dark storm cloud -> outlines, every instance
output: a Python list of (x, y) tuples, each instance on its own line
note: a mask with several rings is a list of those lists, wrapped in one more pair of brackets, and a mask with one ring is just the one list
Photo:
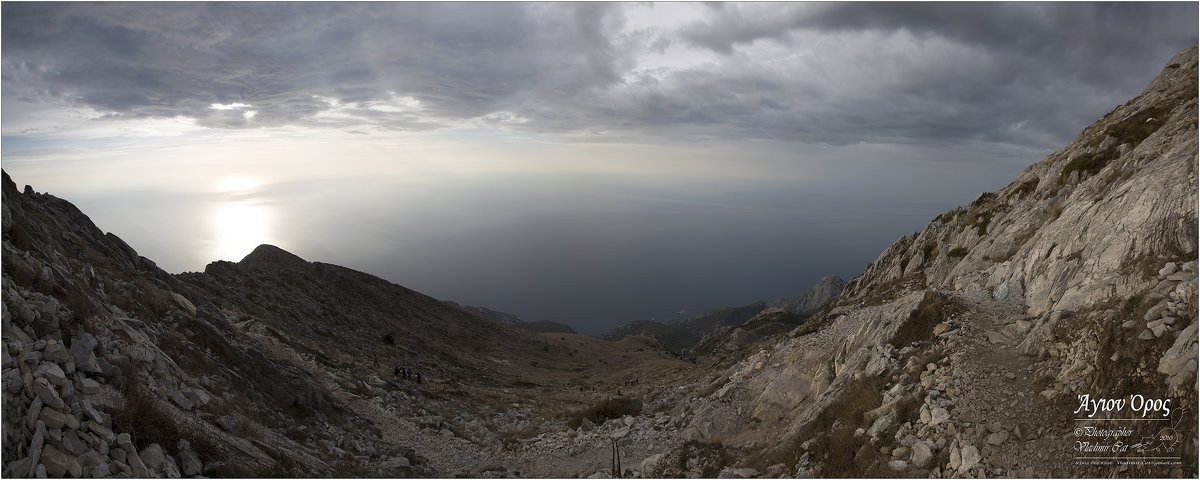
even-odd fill
[[(188, 117), (207, 127), (236, 128), (293, 125), (365, 131), (437, 129), (465, 120), (537, 132), (611, 132), (675, 137), (750, 137), (836, 144), (867, 142), (931, 143), (976, 140), (1049, 148), (1068, 140), (1079, 128), (1138, 91), (1168, 57), (1196, 41), (1197, 6), (1193, 3), (857, 3), (729, 4), (697, 10), (698, 18), (679, 27), (626, 29), (629, 18), (653, 14), (653, 8), (630, 4), (276, 3), (5, 3), (3, 7), (3, 95), (9, 109), (25, 103), (87, 106), (111, 118)], [(642, 68), (643, 57), (689, 46), (716, 57), (689, 65)]]
[[(181, 116), (196, 118), (203, 125), (225, 127), (313, 124), (339, 127), (349, 123), (408, 129), (435, 126), (437, 120), (469, 118), (504, 109), (533, 95), (550, 101), (613, 82), (619, 77), (613, 65), (615, 54), (604, 36), (605, 5), (566, 7), (503, 4), (244, 4), (4, 4), (4, 98), (80, 105), (129, 118)], [(370, 110), (363, 106), (390, 102), (396, 95), (415, 98), (432, 124), (420, 122), (414, 113)], [(250, 121), (211, 106), (243, 103), (256, 112)], [(330, 98), (345, 108), (337, 121), (315, 117), (331, 109)]]
[[(1080, 127), (1139, 91), (1176, 52), (1196, 42), (1197, 6), (1193, 3), (914, 3), (847, 3), (785, 5), (766, 11), (735, 4), (718, 10), (712, 19), (699, 20), (682, 29), (679, 37), (695, 46), (730, 56), (762, 40), (800, 48), (804, 34), (883, 35), (909, 34), (917, 40), (916, 48), (895, 52), (892, 58), (874, 58), (875, 69), (842, 65), (847, 77), (866, 74), (876, 78), (852, 96), (813, 98), (794, 88), (775, 89), (774, 96), (815, 100), (818, 108), (826, 107), (817, 119), (806, 115), (811, 109), (799, 108), (756, 128), (769, 136), (831, 142), (884, 141), (912, 142), (972, 139), (1053, 147), (1069, 139)], [(968, 49), (969, 55), (947, 55), (944, 61), (928, 64), (912, 60), (950, 53), (939, 42)], [(827, 93), (831, 90), (817, 85), (813, 91)]]

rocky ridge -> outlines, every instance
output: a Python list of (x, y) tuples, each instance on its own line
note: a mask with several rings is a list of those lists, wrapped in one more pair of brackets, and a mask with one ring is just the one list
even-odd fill
[[(3, 345), (4, 475), (9, 476), (99, 477), (424, 476), (553, 476), (596, 472), (604, 463), (612, 424), (585, 435), (570, 435), (575, 450), (563, 462), (547, 464), (569, 414), (612, 397), (657, 398), (656, 408), (673, 394), (657, 385), (635, 384), (630, 378), (664, 378), (687, 384), (691, 367), (664, 354), (662, 346), (635, 338), (613, 343), (573, 334), (539, 334), (517, 329), (358, 271), (302, 259), (277, 247), (262, 245), (240, 262), (213, 262), (203, 273), (167, 274), (112, 234), (104, 234), (71, 203), (28, 187), (23, 192), (3, 173)], [(655, 412), (642, 410), (629, 414), (641, 424), (626, 425), (632, 450), (670, 444), (667, 432), (649, 436)], [(398, 376), (399, 366), (413, 372), (412, 378)]]
[(793, 313), (806, 314), (812, 314), (818, 311), (829, 301), (837, 297), (845, 287), (846, 282), (839, 276), (832, 274), (820, 279), (814, 286), (798, 295), (779, 299), (772, 303), (770, 307), (777, 307)]
[[(732, 356), (724, 371), (700, 381), (685, 401), (687, 446), (665, 454), (670, 460), (645, 473), (692, 477), (708, 474), (705, 463), (721, 464), (725, 475), (737, 475), (737, 469), (800, 476), (1196, 476), (1197, 228), (1197, 54), (1195, 46), (1177, 55), (1142, 94), (1104, 116), (1065, 148), (1026, 169), (1014, 183), (936, 218), (919, 233), (899, 239), (852, 281), (831, 308), (791, 332), (785, 339), (761, 344), (754, 355)], [(1074, 413), (1085, 393), (1092, 398), (1169, 398), (1175, 407), (1158, 442), (1144, 431), (1139, 452), (1182, 452), (1180, 459), (1160, 464), (1081, 462)], [(1113, 428), (1099, 418), (1088, 426)]]
[[(2, 347), (5, 476), (378, 476), (571, 477), (644, 476), (696, 477), (809, 476), (1195, 476), (1197, 388), (1197, 51), (1180, 52), (1140, 96), (1115, 109), (1061, 150), (1025, 170), (1015, 183), (938, 217), (919, 233), (898, 240), (848, 285), (834, 303), (795, 328), (760, 314), (713, 340), (711, 355), (695, 365), (674, 360), (661, 342), (636, 336), (609, 343), (581, 335), (528, 333), (354, 270), (306, 260), (276, 247), (262, 246), (240, 262), (214, 262), (202, 273), (168, 275), (65, 201), (3, 179)], [(1173, 401), (1166, 428), (1138, 448), (1181, 453), (1176, 463), (1101, 465), (1076, 462), (1074, 413), (1083, 394), (1110, 399), (1135, 395)], [(425, 374), (420, 382), (394, 374), (397, 365)], [(1096, 417), (1088, 426), (1112, 428), (1110, 419)], [(625, 408), (614, 412), (598, 408), (615, 401)]]

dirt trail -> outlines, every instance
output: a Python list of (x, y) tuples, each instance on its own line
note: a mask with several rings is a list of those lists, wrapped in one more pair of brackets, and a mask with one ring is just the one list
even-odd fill
[(956, 304), (963, 309), (956, 314), (954, 320), (961, 323), (961, 333), (948, 339), (949, 351), (958, 352), (951, 356), (951, 364), (961, 385), (951, 397), (957, 426), (965, 427), (959, 431), (963, 443), (975, 446), (982, 454), (982, 463), (988, 466), (988, 474), (992, 476), (1062, 476), (1071, 474), (1075, 456), (1070, 448), (1075, 440), (1070, 436), (1072, 413), (1059, 402), (1049, 401), (1040, 395), (1039, 384), (1032, 374), (1033, 359), (1017, 351), (1025, 330), (1018, 328), (1018, 321), (1031, 321), (1025, 316), (1023, 305), (955, 295)]

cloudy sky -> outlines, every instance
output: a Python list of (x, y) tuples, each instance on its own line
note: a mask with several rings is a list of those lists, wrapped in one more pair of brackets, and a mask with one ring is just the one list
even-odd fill
[(621, 323), (793, 295), (830, 272), (850, 279), (894, 240), (919, 229), (935, 215), (1010, 183), (1023, 168), (1063, 145), (1098, 117), (1137, 94), (1175, 53), (1197, 43), (1197, 3), (567, 3), (4, 3), (2, 9), (2, 163), (15, 181), (66, 198), (169, 272), (196, 271), (215, 259), (238, 260), (259, 243), (273, 243), (304, 257), (364, 270), (436, 297), (511, 312), (527, 320), (556, 320), (592, 334)]

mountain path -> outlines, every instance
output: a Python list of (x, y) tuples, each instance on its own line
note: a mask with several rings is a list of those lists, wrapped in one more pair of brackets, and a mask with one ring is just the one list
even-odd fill
[(1017, 320), (1029, 321), (1023, 304), (995, 301), (985, 297), (955, 294), (954, 299), (962, 309), (953, 319), (961, 323), (961, 334), (948, 338), (947, 350), (957, 352), (951, 356), (951, 366), (960, 385), (956, 393), (947, 392), (959, 432), (960, 448), (972, 444), (981, 454), (981, 463), (987, 476), (1033, 477), (1069, 475), (1074, 459), (1070, 450), (1073, 440), (1069, 437), (1071, 412), (1062, 410), (1061, 403), (1047, 401), (1036, 388), (1032, 359), (1018, 352), (1018, 346), (1025, 335), (1017, 326)]

